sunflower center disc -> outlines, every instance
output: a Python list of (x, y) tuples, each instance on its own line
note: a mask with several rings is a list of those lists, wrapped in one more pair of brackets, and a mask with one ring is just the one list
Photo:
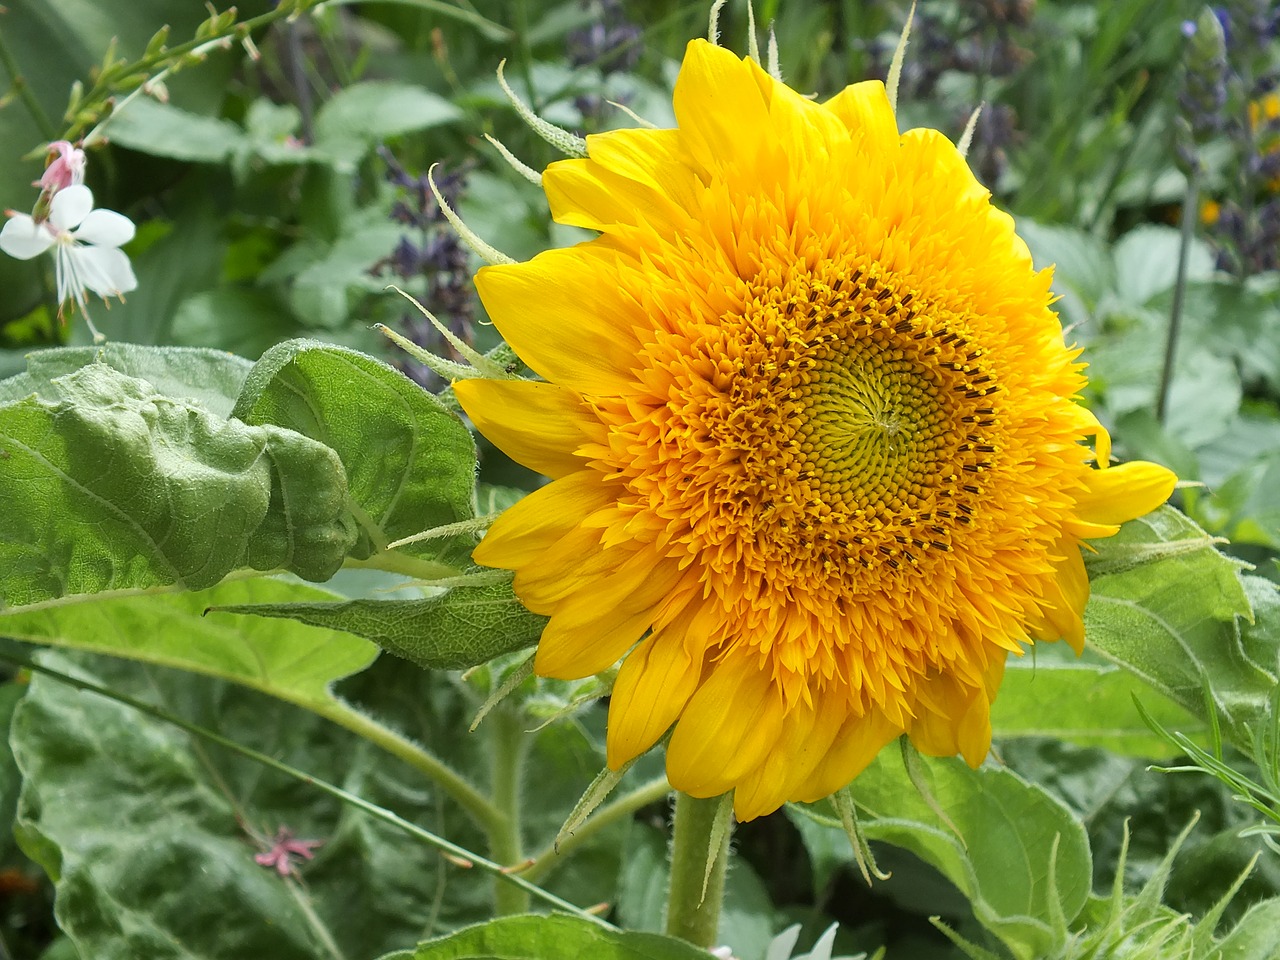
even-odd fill
[(807, 270), (799, 264), (790, 278), (759, 280), (742, 309), (722, 317), (720, 325), (685, 355), (693, 360), (676, 405), (682, 430), (669, 436), (691, 478), (684, 488), (693, 527), (706, 546), (735, 544), (732, 553), (713, 549), (703, 556), (722, 571), (738, 565), (764, 574), (775, 587), (816, 580), (843, 583), (846, 596), (871, 587), (870, 578), (906, 576), (934, 554), (946, 553), (979, 513), (983, 476), (995, 463), (995, 379), (964, 332), (964, 320), (932, 308), (899, 279), (882, 275), (874, 264), (828, 262)]

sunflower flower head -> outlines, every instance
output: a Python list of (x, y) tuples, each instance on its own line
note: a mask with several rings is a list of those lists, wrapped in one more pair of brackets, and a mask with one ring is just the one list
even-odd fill
[(541, 381), (466, 380), (454, 388), (477, 427), (514, 458), (553, 479), (500, 516), (474, 553), (478, 563), (515, 571), (515, 592), (530, 609), (550, 617), (534, 661), (539, 674), (567, 679), (594, 675), (623, 658), (609, 707), (608, 762), (615, 770), (671, 731), (666, 769), (673, 787), (702, 798), (734, 790), (737, 818), (751, 819), (792, 800), (817, 800), (848, 784), (887, 742), (905, 732), (923, 752), (981, 763), (991, 744), (989, 711), (1008, 654), (1035, 640), (1065, 639), (1079, 650), (1088, 588), (1080, 546), (1164, 502), (1176, 479), (1149, 462), (1108, 467), (1110, 439), (1077, 398), (1086, 377), (1050, 306), (1050, 271), (1037, 271), (1009, 216), (995, 209), (954, 145), (933, 129), (899, 130), (882, 83), (859, 82), (822, 104), (801, 96), (757, 66), (703, 40), (690, 43), (675, 90), (676, 128), (620, 130), (587, 138), (587, 157), (552, 164), (542, 178), (555, 219), (599, 232), (590, 242), (480, 271), (476, 285), (494, 324)]

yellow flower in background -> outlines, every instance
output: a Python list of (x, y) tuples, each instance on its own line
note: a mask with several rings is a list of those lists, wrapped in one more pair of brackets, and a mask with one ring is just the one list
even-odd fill
[[(1008, 215), (996, 210), (952, 143), (933, 129), (899, 132), (882, 83), (856, 83), (825, 103), (811, 102), (747, 61), (701, 40), (690, 43), (675, 91), (676, 130), (626, 129), (587, 138), (589, 158), (550, 165), (543, 180), (555, 220), (600, 231), (591, 242), (480, 271), (477, 287), (498, 331), (546, 382), (466, 380), (454, 388), (477, 427), (509, 455), (554, 480), (501, 515), (474, 553), (478, 563), (515, 571), (515, 592), (530, 609), (551, 617), (535, 655), (538, 674), (569, 679), (598, 673), (625, 657), (612, 692), (607, 761), (615, 769), (653, 746), (673, 726), (666, 768), (673, 787), (702, 798), (734, 790), (737, 818), (748, 820), (792, 800), (817, 800), (846, 785), (886, 743), (905, 731), (923, 752), (981, 763), (991, 744), (989, 711), (1008, 654), (1030, 641), (1065, 638), (1079, 651), (1088, 586), (1080, 545), (1163, 503), (1176, 480), (1164, 467), (1141, 462), (1106, 468), (1110, 439), (1076, 398), (1086, 379), (1050, 308), (1050, 271), (1037, 272)], [(1083, 439), (1096, 437), (1097, 467)]]

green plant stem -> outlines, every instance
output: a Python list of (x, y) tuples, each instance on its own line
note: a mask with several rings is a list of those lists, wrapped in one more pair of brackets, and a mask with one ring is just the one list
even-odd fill
[(565, 856), (601, 831), (619, 821), (630, 817), (638, 810), (671, 794), (671, 788), (664, 776), (660, 776), (597, 810), (572, 834), (560, 842), (559, 846), (550, 845), (535, 856), (532, 866), (521, 873), (525, 878), (535, 882), (559, 866)]
[(1182, 212), (1179, 254), (1162, 369), (1157, 394), (1156, 417), (1162, 425), (1165, 421), (1181, 323), (1186, 284), (1186, 274), (1190, 248), (1194, 235), (1198, 214), (1199, 168), (1194, 166), (1188, 174)]
[(456, 861), (493, 875), (503, 883), (517, 887), (555, 907), (612, 930), (612, 924), (540, 888), (521, 877), (509, 872), (500, 865), (430, 832), (390, 811), (332, 784), (297, 769), (276, 759), (152, 705), (89, 681), (66, 674), (21, 656), (0, 652), (0, 660), (53, 678), (75, 688), (105, 697), (227, 749), (300, 782), (305, 783), (377, 819), (395, 826), (425, 844), (450, 855)]
[(666, 933), (707, 949), (716, 943), (729, 848), (727, 831), (717, 849), (711, 849), (712, 830), (721, 798), (700, 799), (676, 793)]
[(517, 40), (520, 50), (519, 62), (517, 66), (526, 89), (525, 92), (526, 100), (536, 112), (539, 108), (538, 95), (532, 72), (532, 47), (529, 40), (529, 20), (526, 0), (518, 0), (515, 7)]
[(57, 129), (47, 115), (31, 90), (29, 85), (21, 75), (17, 64), (4, 40), (3, 31), (0, 31), (0, 62), (9, 74), (13, 87), (45, 139), (52, 141), (58, 138)]
[[(212, 50), (230, 46), (235, 38), (248, 36), (252, 31), (284, 17), (296, 17), (315, 4), (317, 0), (294, 0), (281, 3), (273, 9), (247, 20), (231, 23), (225, 30), (164, 49), (125, 66), (121, 73), (112, 73), (98, 80), (81, 102), (81, 108), (110, 96), (109, 84), (116, 78), (148, 73), (163, 62), (168, 64), (145, 83), (135, 88), (114, 106), (111, 113), (98, 122), (82, 139), (82, 145), (87, 147), (103, 137), (102, 130), (120, 110), (149, 87), (172, 72), (179, 60), (189, 54), (202, 57)], [(64, 139), (73, 140), (80, 126), (74, 123), (64, 134)]]
[(491, 801), (464, 777), (428, 751), (361, 712), (340, 701), (333, 700), (325, 704), (303, 704), (306, 708), (354, 733), (402, 760), (431, 780), (462, 807), (483, 830), (492, 835), (507, 829), (503, 809)]
[[(489, 832), (490, 852), (495, 859), (511, 868), (523, 867), (524, 856), (521, 833), (521, 789), (528, 738), (522, 726), (520, 715), (515, 709), (504, 704), (494, 712), (490, 722), (491, 790), (494, 804), (503, 817)], [(527, 912), (530, 904), (528, 894), (522, 889), (500, 884), (495, 889), (496, 913), (501, 916)]]

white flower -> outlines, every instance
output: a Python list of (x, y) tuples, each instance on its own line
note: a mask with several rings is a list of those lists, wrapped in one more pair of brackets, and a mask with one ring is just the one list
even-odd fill
[[(817, 941), (811, 951), (793, 956), (792, 952), (797, 943), (802, 929), (801, 924), (794, 924), (773, 938), (768, 946), (765, 960), (866, 960), (866, 953), (861, 953), (853, 957), (832, 957), (832, 951), (839, 924), (832, 923)], [(737, 960), (729, 946), (717, 946), (708, 951), (719, 960)]]
[(832, 951), (837, 930), (837, 924), (833, 923), (825, 931), (809, 952), (792, 957), (791, 953), (799, 937), (801, 927), (798, 923), (786, 929), (770, 942), (765, 960), (833, 960)]
[(118, 248), (133, 238), (136, 227), (126, 216), (110, 210), (93, 209), (93, 197), (89, 187), (73, 184), (57, 191), (52, 198), (48, 219), (39, 221), (24, 213), (12, 213), (0, 233), (0, 250), (18, 259), (31, 259), (52, 249), (55, 257), (58, 301), (63, 308), (70, 300), (86, 314), (88, 290), (103, 298), (122, 295), (136, 288), (137, 282), (127, 256)]

